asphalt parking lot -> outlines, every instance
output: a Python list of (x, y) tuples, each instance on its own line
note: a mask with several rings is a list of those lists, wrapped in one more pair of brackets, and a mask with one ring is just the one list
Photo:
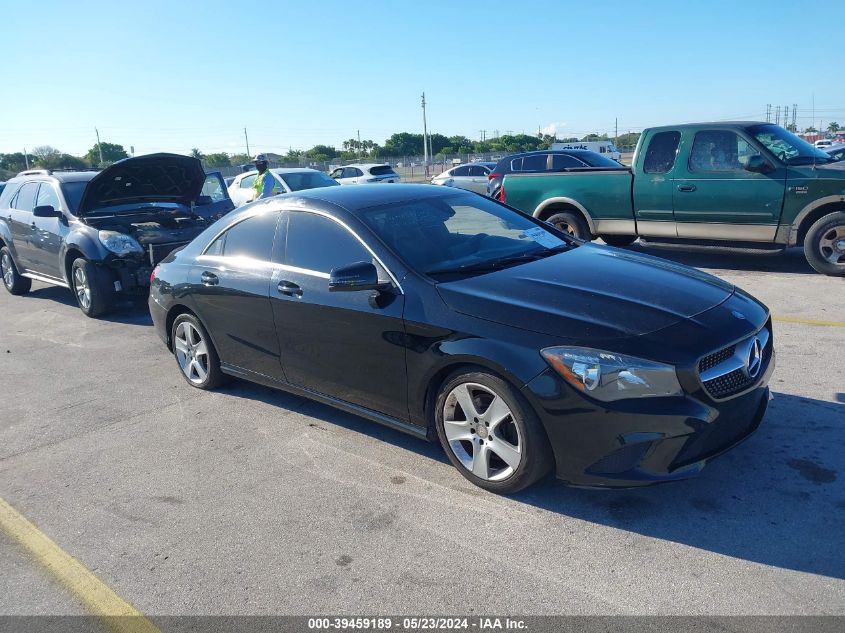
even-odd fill
[[(702, 268), (738, 284), (768, 304), (774, 314), (778, 365), (772, 381), (773, 402), (758, 434), (708, 467), (699, 479), (633, 491), (576, 490), (548, 480), (512, 498), (496, 497), (470, 485), (450, 466), (440, 448), (324, 406), (263, 387), (236, 382), (213, 394), (189, 388), (153, 331), (145, 305), (128, 303), (102, 321), (88, 319), (76, 308), (69, 291), (36, 283), (29, 297), (0, 294), (0, 496), (143, 614), (508, 614), (845, 614), (845, 360), (845, 280), (816, 275), (797, 250), (780, 257), (681, 254), (651, 251)], [(77, 614), (84, 607), (0, 531), (0, 614)]]

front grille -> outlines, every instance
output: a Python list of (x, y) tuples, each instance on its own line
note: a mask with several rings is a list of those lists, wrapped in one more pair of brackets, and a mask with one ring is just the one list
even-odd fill
[[(771, 360), (773, 347), (773, 340), (771, 334), (771, 327), (768, 323), (760, 331), (740, 342), (723, 348), (704, 357), (699, 361), (698, 369), (702, 384), (709, 395), (715, 399), (724, 399), (738, 394), (753, 386), (766, 371)], [(751, 345), (756, 337), (763, 343), (759, 372), (753, 377), (749, 376), (746, 366)]]
[(734, 354), (737, 345), (732, 345), (728, 347), (704, 357), (699, 363), (699, 372), (703, 373), (728, 359)]
[(167, 257), (175, 249), (188, 243), (186, 242), (173, 242), (175, 243), (152, 244), (148, 244), (148, 252), (150, 264), (154, 266)]

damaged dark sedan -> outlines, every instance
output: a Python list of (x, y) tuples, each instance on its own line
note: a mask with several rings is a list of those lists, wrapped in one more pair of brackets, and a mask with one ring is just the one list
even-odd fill
[(590, 486), (637, 486), (695, 476), (710, 459), (738, 444), (759, 426), (767, 407), (775, 352), (768, 308), (736, 287), (694, 269), (652, 257), (583, 242), (489, 198), (439, 187), (400, 185), (327, 188), (272, 198), (238, 209), (166, 259), (154, 270), (149, 304), (155, 327), (174, 355), (178, 369), (192, 387), (211, 390), (231, 375), (300, 394), (423, 438), (439, 440), (453, 465), (472, 482), (494, 492), (513, 493), (552, 471), (569, 483)]
[(154, 266), (173, 250), (188, 243), (234, 206), (219, 173), (206, 174), (199, 160), (185, 156), (161, 153), (124, 159), (103, 170), (77, 171), (28, 170), (10, 180), (0, 196), (0, 268), (5, 288), (13, 294), (27, 294), (34, 280), (71, 288), (81, 310), (88, 316), (95, 317), (107, 312), (119, 294), (142, 295), (148, 290), (150, 274)]

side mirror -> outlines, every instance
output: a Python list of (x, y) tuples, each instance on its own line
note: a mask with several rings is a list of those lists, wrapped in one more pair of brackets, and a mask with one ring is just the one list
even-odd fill
[(772, 166), (769, 163), (762, 155), (758, 154), (749, 156), (745, 165), (745, 170), (750, 172), (764, 174), (773, 170)]
[(374, 264), (362, 261), (333, 269), (330, 274), (329, 285), (329, 290), (333, 292), (348, 291), (381, 290), (389, 284), (380, 281), (378, 277), (378, 272)]
[(51, 205), (45, 205), (41, 206), (34, 207), (33, 213), (34, 217), (46, 218), (55, 217), (61, 217), (63, 216), (62, 212), (57, 210)]

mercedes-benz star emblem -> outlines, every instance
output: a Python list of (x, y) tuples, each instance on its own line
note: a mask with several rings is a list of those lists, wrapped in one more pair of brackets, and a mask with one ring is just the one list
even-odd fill
[(745, 369), (747, 375), (751, 378), (756, 378), (760, 371), (762, 364), (762, 350), (759, 338), (755, 337), (749, 351)]

